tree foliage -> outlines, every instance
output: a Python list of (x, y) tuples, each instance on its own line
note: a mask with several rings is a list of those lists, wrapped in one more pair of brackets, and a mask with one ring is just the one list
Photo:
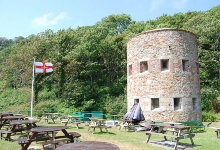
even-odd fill
[[(54, 72), (47, 74), (35, 74), (35, 82), (34, 87), (35, 91), (35, 102), (38, 108), (45, 100), (59, 102), (67, 108), (74, 108), (74, 110), (98, 110), (111, 113), (113, 108), (115, 112), (125, 113), (126, 109), (126, 43), (128, 39), (135, 35), (148, 30), (159, 28), (168, 28), (185, 29), (195, 33), (198, 39), (199, 47), (199, 58), (201, 82), (201, 92), (204, 99), (202, 105), (204, 110), (209, 111), (215, 107), (208, 107), (209, 104), (214, 104), (213, 102), (219, 95), (219, 71), (220, 65), (219, 61), (220, 55), (219, 51), (220, 45), (220, 25), (219, 21), (220, 11), (220, 5), (205, 12), (196, 12), (178, 13), (171, 16), (165, 14), (154, 20), (137, 22), (132, 20), (130, 16), (125, 14), (111, 15), (103, 19), (92, 26), (79, 27), (75, 29), (66, 29), (60, 30), (55, 33), (51, 30), (47, 30), (36, 35), (30, 35), (28, 38), (18, 37), (12, 42), (4, 38), (0, 38), (0, 46), (2, 46), (0, 56), (1, 58), (0, 77), (4, 82), (4, 86), (10, 89), (31, 88), (32, 70), (33, 60), (39, 61), (52, 62), (53, 66)], [(211, 91), (216, 91), (213, 96)]]

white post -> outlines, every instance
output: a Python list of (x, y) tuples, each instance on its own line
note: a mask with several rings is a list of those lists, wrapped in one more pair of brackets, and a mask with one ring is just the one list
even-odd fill
[(35, 68), (34, 70), (35, 65), (34, 67), (35, 59), (34, 57), (33, 66), (32, 79), (32, 87), (31, 100), (31, 120), (32, 118), (33, 113), (32, 115), (33, 110), (33, 106), (34, 92), (34, 77), (35, 79), (34, 74)]

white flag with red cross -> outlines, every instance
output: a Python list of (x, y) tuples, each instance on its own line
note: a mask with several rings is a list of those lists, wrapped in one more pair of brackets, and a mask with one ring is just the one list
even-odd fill
[(47, 63), (43, 62), (34, 62), (35, 68), (35, 73), (48, 73), (53, 71), (53, 67), (52, 63), (48, 62)]

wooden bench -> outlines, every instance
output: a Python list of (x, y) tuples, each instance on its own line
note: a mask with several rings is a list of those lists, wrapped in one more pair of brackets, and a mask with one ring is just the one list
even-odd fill
[(51, 141), (40, 142), (39, 144), (43, 146), (43, 150), (45, 145), (54, 144), (55, 145), (55, 149), (56, 147), (59, 143), (67, 142), (67, 143), (71, 140), (69, 139), (65, 138), (67, 139), (61, 139), (53, 141), (49, 140)]
[[(7, 130), (0, 130), (1, 140), (2, 138), (9, 141), (11, 140), (11, 136), (12, 132)], [(7, 134), (5, 138), (3, 135), (3, 134)]]
[[(41, 132), (40, 134), (39, 132), (36, 138), (36, 139), (40, 137), (40, 138), (44, 137), (48, 137), (48, 133), (46, 132)], [(26, 133), (27, 137), (31, 138), (29, 137), (33, 136), (30, 134), (30, 130), (27, 130)]]
[[(172, 134), (166, 134), (154, 132), (148, 131), (144, 133), (147, 133), (145, 134), (149, 136), (150, 135), (154, 134), (155, 135), (164, 136), (164, 139), (167, 140), (166, 136), (167, 137), (169, 137), (174, 138), (178, 140), (180, 137), (181, 136), (177, 136)], [(147, 142), (148, 144), (149, 141), (149, 137)]]
[(66, 127), (69, 121), (69, 119), (62, 119), (61, 122), (62, 124), (63, 122)]
[(79, 128), (79, 124), (82, 122), (79, 122), (75, 121), (75, 123), (77, 127), (78, 130)]
[(18, 144), (21, 145), (22, 148), (20, 149), (25, 150), (24, 148), (25, 144), (29, 143), (29, 142), (27, 138), (28, 137), (19, 137), (17, 140)]
[(192, 130), (196, 130), (200, 129), (205, 130), (205, 124), (204, 126), (201, 122), (197, 121), (190, 121), (186, 122), (179, 122), (186, 126), (190, 126), (191, 128), (191, 132)]
[(69, 134), (73, 136), (74, 142), (80, 142), (79, 136), (80, 138), (81, 136), (82, 135), (76, 132), (69, 132)]

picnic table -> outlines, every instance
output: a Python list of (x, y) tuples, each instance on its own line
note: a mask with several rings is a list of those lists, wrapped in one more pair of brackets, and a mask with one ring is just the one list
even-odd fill
[[(30, 132), (32, 132), (32, 134), (29, 139), (22, 141), (18, 143), (21, 144), (22, 150), (27, 150), (31, 143), (35, 141), (38, 135), (38, 134), (45, 133), (51, 133), (52, 136), (51, 137), (49, 141), (43, 142), (43, 144), (52, 144), (54, 149), (55, 149), (57, 144), (62, 141), (65, 141), (70, 140), (68, 141), (73, 142), (73, 138), (74, 138), (72, 134), (70, 134), (66, 131), (67, 127), (65, 126), (44, 126), (40, 127), (37, 127), (30, 129)], [(63, 135), (57, 136), (56, 137), (56, 132), (58, 131), (62, 131)], [(44, 141), (49, 139), (42, 138), (42, 139), (38, 139), (38, 141)], [(58, 139), (62, 139), (62, 140), (56, 140)], [(63, 139), (64, 138), (68, 138), (67, 139)]]
[(55, 123), (55, 119), (59, 117), (57, 116), (61, 113), (45, 113), (43, 114), (43, 118), (47, 123), (50, 118), (53, 122), (54, 123)]
[(116, 145), (109, 143), (105, 142), (91, 141), (83, 141), (85, 142), (72, 143), (63, 145), (58, 147), (56, 150), (74, 150), (72, 149), (81, 150), (119, 150), (119, 147)]
[(3, 124), (8, 123), (12, 120), (23, 120), (27, 117), (25, 116), (4, 116), (3, 118), (2, 116)]
[[(8, 139), (6, 140), (11, 140), (11, 134), (17, 132), (22, 132), (24, 130), (28, 130), (32, 128), (32, 127), (36, 127), (37, 126), (36, 123), (38, 121), (34, 120), (13, 120), (9, 122), (9, 123), (11, 127), (9, 129), (9, 127), (6, 129), (2, 129), (2, 126), (5, 124), (1, 124), (0, 127), (0, 132), (1, 138)], [(26, 125), (26, 128), (25, 128), (22, 126), (23, 124)], [(7, 134), (6, 135), (4, 138), (3, 134)]]
[(11, 127), (12, 126), (11, 130), (12, 132), (16, 132), (17, 128), (19, 131), (20, 126), (22, 125), (26, 125), (26, 128), (21, 128), (22, 130), (26, 130), (24, 129), (28, 130), (34, 127), (37, 127), (36, 122), (37, 124), (38, 120), (12, 120), (10, 123)]
[(68, 116), (67, 119), (61, 119), (61, 123), (65, 123), (64, 124), (66, 127), (69, 122), (75, 124), (78, 129), (79, 127), (80, 122), (76, 120), (78, 119), (77, 118), (81, 117), (79, 116)]
[(90, 128), (94, 128), (93, 129), (92, 135), (94, 133), (96, 128), (99, 128), (100, 130), (101, 133), (103, 128), (104, 128), (108, 134), (108, 132), (107, 128), (109, 128), (109, 127), (105, 125), (104, 120), (105, 122), (105, 119), (95, 118), (88, 118), (91, 120), (89, 124), (88, 131), (90, 131)]
[(134, 123), (133, 125), (133, 120), (122, 120), (120, 124), (119, 122), (118, 129), (121, 130), (119, 129), (123, 128), (125, 129), (126, 132), (126, 129), (131, 130), (134, 130), (135, 128)]
[[(193, 146), (194, 144), (193, 140), (192, 138), (196, 135), (192, 133), (191, 134), (190, 129), (192, 127), (188, 126), (178, 125), (162, 124), (151, 124), (151, 130), (146, 132), (146, 135), (148, 135), (148, 138), (146, 143), (148, 143), (151, 137), (151, 135), (156, 135), (163, 136), (165, 140), (166, 141), (167, 141), (167, 137), (170, 137), (175, 139), (176, 140), (174, 148), (176, 150), (178, 145), (179, 140), (182, 139), (190, 138), (190, 140)], [(159, 127), (159, 130), (156, 132), (154, 132), (155, 127)], [(167, 134), (168, 131), (171, 131), (173, 134)], [(172, 130), (166, 130), (168, 129), (174, 129)], [(175, 132), (176, 134), (175, 136), (174, 134)]]
[(3, 112), (5, 113), (0, 113), (0, 117), (1, 119), (6, 116), (13, 116), (14, 114), (10, 112)]
[(79, 118), (79, 116), (68, 116), (68, 121), (69, 121), (74, 124), (75, 124), (78, 129), (79, 127), (80, 122), (77, 121), (77, 118)]

